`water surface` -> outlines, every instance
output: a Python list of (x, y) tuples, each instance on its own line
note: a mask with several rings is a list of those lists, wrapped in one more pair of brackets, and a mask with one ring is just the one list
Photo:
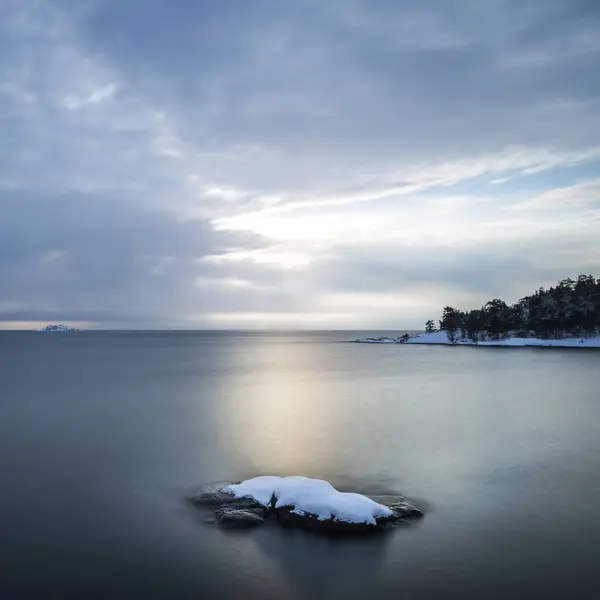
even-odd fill
[[(270, 334), (163, 332), (2, 333), (0, 337), (0, 598), (223, 598), (227, 599), (414, 598), (600, 597), (595, 554), (600, 544), (600, 352), (591, 350), (340, 344), (371, 332)], [(419, 500), (428, 512), (419, 525), (364, 539), (338, 540), (266, 526), (250, 532), (229, 533), (202, 524), (200, 515), (184, 504), (185, 494), (202, 482), (245, 478), (259, 474), (301, 474), (328, 479), (342, 488), (365, 493), (396, 491)]]

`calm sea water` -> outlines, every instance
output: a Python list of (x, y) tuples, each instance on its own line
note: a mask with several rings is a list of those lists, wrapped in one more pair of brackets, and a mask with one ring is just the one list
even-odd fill
[[(600, 546), (600, 351), (340, 344), (361, 334), (357, 332), (274, 334), (164, 332), (52, 334), (54, 333), (0, 333), (0, 597), (53, 599), (222, 598), (226, 599), (417, 598), (600, 598), (597, 550)], [(199, 483), (268, 474), (300, 474), (325, 478), (342, 487), (365, 493), (393, 490), (419, 500), (428, 513), (417, 525), (362, 539), (332, 539), (265, 526), (252, 531), (226, 532), (203, 524), (201, 516), (183, 502), (187, 493)]]

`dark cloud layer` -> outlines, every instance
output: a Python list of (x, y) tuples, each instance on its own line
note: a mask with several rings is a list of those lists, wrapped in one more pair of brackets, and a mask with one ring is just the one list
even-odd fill
[(150, 1), (140, 11), (139, 5), (112, 0), (101, 2), (79, 17), (90, 47), (109, 56), (129, 78), (173, 106), (190, 135), (209, 138), (213, 144), (264, 142), (297, 153), (335, 151), (354, 161), (393, 156), (405, 160), (412, 157), (428, 158), (432, 152), (478, 151), (523, 141), (577, 144), (588, 141), (590, 121), (600, 125), (590, 110), (585, 125), (579, 115), (543, 115), (546, 103), (554, 98), (582, 100), (599, 96), (600, 80), (589, 76), (599, 62), (599, 46), (594, 40), (600, 25), (600, 6), (594, 2), (533, 1), (455, 2), (317, 2), (306, 0), (284, 3), (268, 0), (250, 3), (239, 2)]
[(257, 236), (214, 231), (208, 222), (197, 220), (181, 223), (174, 214), (167, 211), (147, 211), (121, 199), (73, 192), (60, 195), (47, 195), (0, 191), (0, 201), (3, 217), (0, 221), (0, 279), (3, 283), (0, 311), (0, 319), (21, 321), (38, 320), (52, 316), (63, 320), (162, 323), (176, 322), (187, 313), (223, 307), (223, 300), (215, 290), (204, 290), (198, 279), (219, 275), (212, 266), (203, 264), (202, 259), (240, 248), (259, 248), (262, 242)]

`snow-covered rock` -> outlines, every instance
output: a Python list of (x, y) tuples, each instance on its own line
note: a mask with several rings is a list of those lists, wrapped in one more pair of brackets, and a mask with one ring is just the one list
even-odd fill
[(297, 476), (287, 477), (264, 476), (248, 480), (236, 485), (227, 486), (224, 491), (233, 495), (238, 498), (251, 497), (264, 506), (272, 505), (273, 508), (292, 507), (291, 512), (302, 515), (312, 515), (321, 520), (334, 519), (346, 521), (352, 523), (364, 523), (375, 525), (378, 518), (390, 518), (393, 513), (389, 508), (375, 502), (369, 498), (360, 494), (339, 492), (328, 481)]
[(412, 337), (407, 334), (403, 334), (402, 336), (396, 337), (388, 337), (370, 338), (372, 337), (364, 338), (360, 338), (354, 341), (357, 343), (385, 343), (389, 344), (396, 343), (404, 343)]
[(397, 343), (397, 338), (381, 337), (379, 338), (361, 338), (354, 341), (357, 343)]
[(326, 533), (366, 533), (384, 528), (387, 524), (397, 521), (403, 521), (422, 515), (421, 511), (402, 496), (385, 496), (386, 505), (361, 494), (340, 492), (327, 481), (297, 476), (286, 477), (270, 476), (261, 476), (238, 483), (231, 484), (200, 494), (190, 499), (194, 505), (216, 507), (215, 522), (221, 526), (232, 527), (254, 526), (261, 523), (264, 518), (273, 514), (281, 525), (299, 527)]
[(558, 339), (544, 339), (532, 337), (525, 338), (508, 336), (502, 339), (481, 341), (477, 342), (467, 339), (461, 339), (459, 334), (454, 344), (449, 340), (447, 332), (442, 330), (431, 333), (416, 334), (407, 338), (403, 337), (395, 338), (365, 338), (354, 341), (362, 343), (398, 343), (417, 344), (448, 345), (493, 346), (520, 347), (547, 347), (600, 348), (600, 337), (577, 337)]
[(74, 332), (79, 331), (78, 329), (69, 327), (63, 324), (53, 324), (38, 329), (35, 331), (41, 331), (64, 332)]

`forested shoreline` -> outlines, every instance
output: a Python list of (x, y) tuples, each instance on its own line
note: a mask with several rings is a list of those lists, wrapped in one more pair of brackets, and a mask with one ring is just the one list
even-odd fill
[[(561, 281), (555, 286), (547, 289), (542, 288), (510, 305), (499, 299), (491, 300), (478, 309), (463, 311), (450, 306), (444, 307), (439, 329), (447, 333), (449, 341), (454, 342), (465, 340), (476, 342), (490, 340), (497, 340), (507, 337), (558, 339), (569, 337), (589, 337), (600, 334), (600, 280), (588, 275), (581, 274), (575, 279), (568, 278)], [(426, 332), (431, 333), (436, 330), (434, 322), (431, 320), (426, 323)]]

